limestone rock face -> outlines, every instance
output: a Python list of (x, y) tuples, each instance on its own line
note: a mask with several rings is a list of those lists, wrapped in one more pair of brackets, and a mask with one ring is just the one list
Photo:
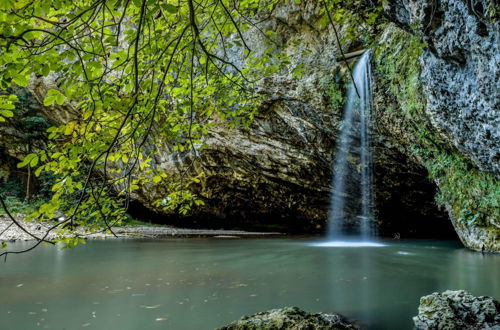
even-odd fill
[(489, 18), (488, 10), (494, 5), (494, 1), (474, 1), (473, 7), (468, 2), (452, 0), (435, 1), (425, 0), (391, 0), (386, 5), (387, 12), (395, 21), (418, 34), (427, 45), (421, 59), (422, 68), (421, 79), (427, 102), (426, 112), (440, 135), (477, 165), (480, 169), (500, 174), (500, 73), (500, 55), (498, 43), (500, 32), (498, 21)]
[(432, 329), (438, 330), (481, 329), (500, 329), (500, 303), (491, 297), (484, 296), (476, 297), (463, 290), (453, 291), (448, 290), (442, 293), (436, 293), (420, 298), (419, 315), (412, 318), (417, 329), (421, 330)]
[(284, 329), (295, 330), (304, 330), (308, 329), (325, 330), (354, 330), (359, 328), (347, 322), (344, 318), (339, 315), (333, 314), (323, 314), (321, 313), (313, 314), (305, 312), (296, 307), (286, 307), (281, 309), (276, 309), (244, 317), (239, 320), (219, 329), (220, 330), (280, 330)]
[[(450, 150), (456, 150), (459, 154), (470, 162), (471, 166), (500, 178), (500, 89), (500, 53), (498, 47), (500, 32), (498, 20), (492, 16), (493, 1), (477, 1), (473, 3), (449, 0), (438, 1), (392, 0), (385, 3), (385, 10), (388, 17), (402, 28), (418, 36), (426, 45), (420, 60), (421, 71), (419, 80), (425, 100), (425, 116), (439, 140), (439, 144)], [(485, 214), (485, 226), (476, 226), (466, 223), (450, 205), (446, 205), (449, 216), (462, 242), (469, 248), (480, 251), (500, 251), (500, 219), (494, 214)], [(399, 132), (393, 120), (383, 135), (388, 136), (401, 147), (412, 142), (404, 139), (405, 132)], [(477, 205), (481, 203), (480, 197), (470, 202)], [(385, 121), (384, 117), (378, 120)]]
[[(463, 243), (470, 249), (477, 251), (484, 252), (500, 252), (500, 230), (494, 230), (495, 227), (491, 228), (473, 226), (469, 226), (455, 218), (451, 211), (447, 206), (449, 215), (455, 229)], [(493, 219), (497, 221), (500, 221), (500, 219)]]

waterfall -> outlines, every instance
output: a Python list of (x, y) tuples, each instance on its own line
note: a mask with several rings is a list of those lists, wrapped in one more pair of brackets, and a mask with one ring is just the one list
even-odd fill
[(333, 167), (333, 175), (332, 190), (328, 223), (328, 241), (341, 240), (347, 238), (354, 238), (358, 240), (367, 241), (374, 236), (373, 218), (372, 167), (371, 135), (370, 131), (372, 98), (371, 91), (370, 53), (366, 51), (354, 67), (352, 83), (349, 87), (336, 150), (336, 156)]

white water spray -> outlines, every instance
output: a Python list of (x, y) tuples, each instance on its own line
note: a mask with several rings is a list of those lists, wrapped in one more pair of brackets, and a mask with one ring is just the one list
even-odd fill
[(373, 218), (372, 169), (371, 135), (370, 131), (372, 99), (371, 90), (371, 80), (370, 57), (369, 52), (365, 52), (355, 66), (353, 72), (353, 83), (348, 89), (347, 100), (344, 110), (344, 115), (340, 130), (333, 170), (334, 174), (327, 237), (329, 241), (339, 241), (348, 238), (366, 242), (374, 236)]

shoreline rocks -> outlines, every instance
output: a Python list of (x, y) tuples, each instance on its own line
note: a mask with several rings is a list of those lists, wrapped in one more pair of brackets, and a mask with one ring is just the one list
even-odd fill
[(429, 329), (444, 330), (452, 330), (467, 329), (471, 330), (478, 329), (500, 329), (500, 303), (491, 297), (485, 296), (476, 297), (463, 290), (452, 291), (448, 290), (442, 293), (435, 293), (420, 298), (419, 315), (413, 318), (416, 329), (423, 330)]
[(348, 322), (343, 316), (337, 314), (309, 313), (304, 311), (296, 307), (287, 307), (279, 309), (275, 309), (264, 312), (254, 314), (249, 316), (245, 316), (238, 320), (217, 330), (279, 330), (283, 329), (296, 330), (306, 330), (310, 329), (321, 330), (357, 330), (359, 328)]
[[(281, 233), (275, 232), (257, 232), (234, 230), (196, 229), (178, 228), (170, 226), (140, 226), (134, 226), (112, 227), (113, 233), (106, 232), (105, 228), (96, 232), (91, 232), (85, 228), (80, 228), (76, 230), (76, 234), (87, 239), (115, 239), (148, 238), (152, 239), (169, 238), (201, 237), (228, 238), (272, 237), (282, 235)], [(21, 230), (7, 218), (0, 216), (0, 241), (9, 241), (9, 242), (34, 240), (34, 238)], [(22, 217), (17, 216), (16, 220), (20, 221), (27, 230), (34, 235), (41, 238), (52, 225), (56, 224), (52, 222), (25, 222)], [(51, 240), (59, 236), (55, 231), (49, 234), (46, 239)], [(75, 235), (72, 233), (62, 234), (62, 237), (71, 237)]]

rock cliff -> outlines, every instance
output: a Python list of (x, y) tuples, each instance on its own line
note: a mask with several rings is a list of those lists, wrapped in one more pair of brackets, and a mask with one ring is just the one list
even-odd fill
[[(473, 4), (460, 1), (389, 1), (385, 6), (386, 16), (403, 29), (388, 26), (382, 34), (376, 63), (379, 75), (375, 84), (378, 89), (377, 112), (379, 120), (387, 129), (383, 134), (390, 137), (411, 158), (424, 165), (440, 189), (437, 200), (447, 211), (457, 233), (467, 247), (477, 250), (500, 251), (500, 215), (498, 207), (500, 193), (499, 176), (500, 125), (499, 106), (499, 71), (500, 57), (498, 48), (499, 30), (493, 1), (477, 1)], [(398, 132), (397, 126), (405, 128)], [(417, 51), (420, 42), (421, 52)]]

